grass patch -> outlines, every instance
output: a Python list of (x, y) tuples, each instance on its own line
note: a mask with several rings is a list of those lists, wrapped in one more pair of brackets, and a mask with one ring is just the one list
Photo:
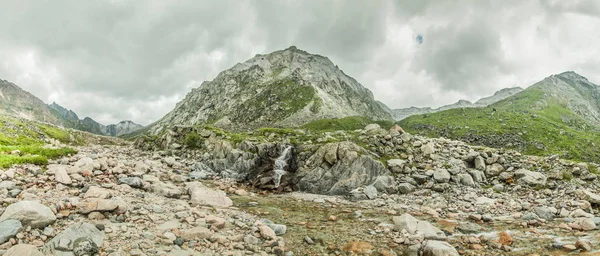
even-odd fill
[(373, 121), (367, 118), (359, 116), (352, 116), (350, 117), (329, 119), (325, 119), (317, 120), (310, 122), (300, 127), (306, 129), (313, 131), (334, 131), (341, 130), (348, 131), (353, 130), (362, 129), (369, 124), (375, 123), (379, 124), (383, 129), (389, 129), (394, 123), (390, 121)]
[(16, 164), (28, 164), (43, 165), (47, 165), (48, 163), (48, 158), (44, 156), (36, 155), (27, 155), (23, 156), (9, 155), (1, 155), (0, 153), (0, 168), (8, 168), (13, 165)]
[(500, 148), (516, 149), (525, 154), (545, 156), (557, 154), (564, 158), (578, 161), (595, 162), (600, 161), (600, 151), (596, 150), (600, 142), (600, 131), (568, 108), (560, 99), (553, 98), (546, 96), (542, 89), (531, 88), (504, 100), (483, 108), (471, 108), (453, 109), (425, 115), (417, 115), (409, 117), (399, 122), (400, 126), (411, 133), (432, 137), (445, 137), (458, 140), (462, 140), (472, 144)]
[(196, 148), (200, 147), (200, 144), (202, 141), (201, 137), (195, 132), (191, 132), (191, 133), (186, 134), (184, 140), (184, 144), (189, 148)]
[(563, 180), (570, 181), (573, 179), (573, 175), (569, 172), (568, 171), (564, 171), (563, 170), (562, 175)]

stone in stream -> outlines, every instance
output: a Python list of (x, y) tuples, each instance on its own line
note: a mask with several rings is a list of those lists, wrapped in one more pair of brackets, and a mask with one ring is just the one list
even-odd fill
[(21, 230), (22, 226), (21, 222), (17, 220), (9, 219), (10, 220), (5, 220), (1, 222), (0, 223), (0, 244), (2, 244), (6, 242), (11, 238), (13, 237)]
[(9, 205), (0, 217), (0, 222), (5, 220), (12, 219), (20, 221), (22, 225), (29, 226), (33, 228), (43, 228), (55, 222), (57, 218), (54, 214), (51, 209), (46, 206), (34, 201), (21, 201), (16, 203)]

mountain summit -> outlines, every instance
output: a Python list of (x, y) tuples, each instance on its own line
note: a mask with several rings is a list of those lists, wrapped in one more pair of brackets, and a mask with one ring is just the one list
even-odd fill
[(326, 118), (338, 118), (350, 116), (362, 116), (374, 120), (388, 120), (392, 118), (374, 99), (373, 94), (354, 79), (347, 75), (326, 57), (312, 54), (293, 47), (263, 55), (258, 55), (248, 60), (220, 73), (214, 80), (203, 82), (200, 87), (194, 89), (169, 113), (150, 127), (151, 132), (158, 133), (164, 126), (179, 125), (212, 124), (219, 127), (234, 129), (248, 129), (267, 126), (292, 127), (301, 125), (311, 121)]

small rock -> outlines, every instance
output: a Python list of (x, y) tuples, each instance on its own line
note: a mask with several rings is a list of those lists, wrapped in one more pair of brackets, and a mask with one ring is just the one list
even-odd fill
[(312, 245), (314, 244), (314, 242), (309, 236), (305, 236), (304, 239), (304, 240), (307, 244)]
[(81, 237), (77, 239), (76, 239), (73, 244), (73, 252), (75, 256), (92, 256), (98, 254), (99, 250), (98, 246), (96, 245), (94, 241), (87, 237)]
[(126, 184), (134, 188), (142, 188), (143, 186), (143, 182), (141, 178), (137, 177), (123, 177), (119, 179), (119, 184)]
[(583, 252), (587, 252), (592, 250), (592, 246), (590, 242), (585, 240), (578, 240), (575, 245), (577, 249), (579, 249), (583, 251)]

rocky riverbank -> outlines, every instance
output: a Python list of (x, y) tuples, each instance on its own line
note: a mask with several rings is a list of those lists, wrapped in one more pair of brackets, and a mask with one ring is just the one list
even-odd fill
[[(29, 165), (21, 165), (0, 171), (0, 255), (15, 255), (36, 252), (52, 255), (330, 255), (358, 254), (367, 255), (552, 255), (567, 253), (595, 253), (599, 249), (597, 206), (600, 202), (595, 164), (576, 163), (553, 157), (523, 156), (517, 152), (469, 146), (461, 142), (412, 136), (396, 128), (387, 131), (372, 125), (360, 131), (332, 133), (319, 136), (327, 140), (290, 143), (289, 135), (269, 135), (273, 141), (241, 140), (233, 141), (225, 136), (207, 132), (202, 135), (202, 146), (193, 150), (172, 146), (182, 134), (175, 133), (165, 149), (152, 151), (127, 146), (91, 146), (78, 148), (78, 155), (55, 160), (45, 168)], [(277, 187), (273, 167), (276, 158), (285, 159), (284, 172)], [(280, 156), (290, 144), (289, 157)]]

